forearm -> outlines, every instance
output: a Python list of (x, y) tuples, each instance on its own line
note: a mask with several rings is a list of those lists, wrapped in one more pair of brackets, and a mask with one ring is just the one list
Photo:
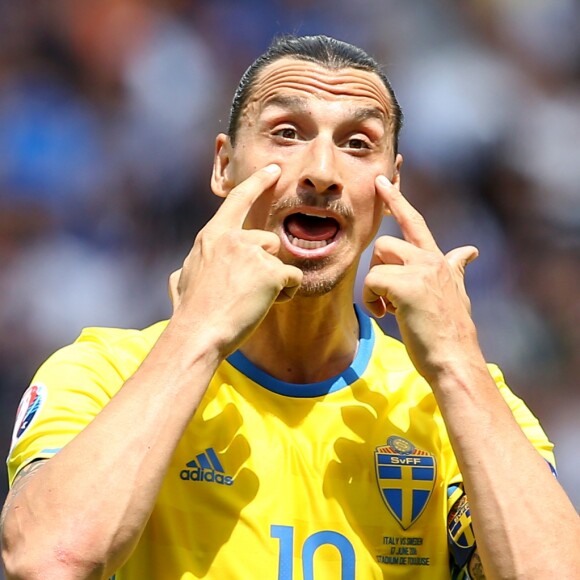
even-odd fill
[(32, 570), (40, 563), (43, 577), (73, 578), (106, 577), (126, 560), (138, 539), (152, 509), (174, 450), (202, 397), (219, 362), (218, 352), (202, 345), (178, 323), (170, 324), (139, 369), (95, 419), (73, 440), (55, 456), (44, 464), (8, 502), (3, 525), (4, 555), (8, 570)]
[(463, 477), (472, 515), (475, 534), (486, 575), (492, 578), (537, 578), (543, 580), (551, 575), (561, 578), (573, 578), (580, 567), (580, 518), (545, 462), (527, 439), (489, 373), (479, 346), (464, 283), (465, 268), (478, 254), (473, 246), (458, 247), (443, 255), (422, 217), (407, 201), (396, 186), (380, 175), (376, 180), (377, 192), (401, 228), (404, 241), (384, 235), (377, 240), (362, 296), (370, 310), (380, 317), (389, 311), (396, 315), (403, 340), (415, 368), (431, 385), (443, 417)]
[(138, 540), (153, 507), (174, 451), (203, 396), (221, 360), (239, 347), (256, 328), (274, 303), (290, 300), (301, 284), (303, 272), (295, 266), (286, 264), (277, 257), (282, 242), (274, 232), (243, 227), (254, 202), (275, 184), (281, 173), (279, 165), (269, 165), (253, 173), (231, 190), (219, 210), (199, 233), (181, 269), (170, 281), (170, 292), (175, 312), (167, 328), (139, 369), (88, 427), (27, 481), (18, 496), (12, 494), (3, 525), (4, 556), (15, 570), (23, 562), (24, 573), (18, 572), (14, 577), (36, 578), (38, 568), (43, 579), (105, 577), (126, 560)]
[(431, 381), (463, 476), (472, 516), (475, 535), (487, 578), (546, 578), (551, 572), (561, 578), (573, 578), (580, 566), (580, 520), (569, 500), (542, 457), (527, 439), (490, 375), (478, 347), (474, 344), (469, 356), (459, 358), (435, 379)]

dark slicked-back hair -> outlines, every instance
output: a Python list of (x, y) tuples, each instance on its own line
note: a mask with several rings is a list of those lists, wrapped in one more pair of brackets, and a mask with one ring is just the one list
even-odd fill
[(403, 120), (402, 112), (390, 82), (375, 59), (370, 56), (363, 50), (355, 46), (324, 35), (314, 36), (283, 36), (275, 39), (269, 49), (255, 60), (246, 71), (242, 77), (234, 95), (230, 113), (228, 132), (231, 142), (235, 144), (241, 114), (250, 96), (260, 72), (271, 63), (283, 58), (292, 58), (314, 63), (331, 70), (350, 68), (362, 70), (377, 74), (383, 83), (391, 99), (391, 126), (393, 133), (395, 154), (398, 150), (399, 134)]

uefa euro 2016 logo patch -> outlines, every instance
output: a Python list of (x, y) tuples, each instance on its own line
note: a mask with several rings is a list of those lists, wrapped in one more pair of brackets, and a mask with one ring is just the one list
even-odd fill
[(423, 450), (417, 449), (413, 443), (399, 436), (389, 436), (386, 445), (377, 447), (375, 451), (375, 462), (377, 481), (383, 499), (387, 507), (404, 530), (408, 529), (419, 517), (425, 508), (431, 496), (434, 487), (436, 476), (436, 462), (434, 456)]
[(24, 394), (18, 408), (12, 439), (11, 451), (17, 441), (31, 424), (41, 408), (47, 396), (47, 389), (44, 384), (38, 383), (30, 386)]

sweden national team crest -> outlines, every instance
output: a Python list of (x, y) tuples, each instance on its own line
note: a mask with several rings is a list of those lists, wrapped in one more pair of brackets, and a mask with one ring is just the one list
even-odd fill
[(386, 445), (377, 447), (375, 451), (375, 464), (378, 484), (383, 500), (391, 513), (406, 531), (418, 518), (425, 508), (431, 496), (436, 481), (436, 464), (435, 457), (427, 452), (416, 448), (411, 442), (399, 436), (390, 436)]

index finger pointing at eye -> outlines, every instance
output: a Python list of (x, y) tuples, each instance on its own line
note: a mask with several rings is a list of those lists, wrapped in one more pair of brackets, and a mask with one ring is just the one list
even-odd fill
[(242, 228), (245, 220), (250, 209), (259, 196), (263, 194), (266, 190), (275, 184), (281, 173), (281, 167), (275, 164), (271, 164), (257, 171), (241, 183), (231, 190), (214, 216), (210, 221), (212, 227), (219, 226), (227, 229), (234, 228)]
[(399, 225), (402, 233), (405, 240), (418, 247), (427, 250), (440, 252), (436, 242), (431, 233), (422, 215), (415, 209), (395, 186), (393, 186), (385, 176), (381, 175), (376, 178), (376, 185), (377, 193)]

